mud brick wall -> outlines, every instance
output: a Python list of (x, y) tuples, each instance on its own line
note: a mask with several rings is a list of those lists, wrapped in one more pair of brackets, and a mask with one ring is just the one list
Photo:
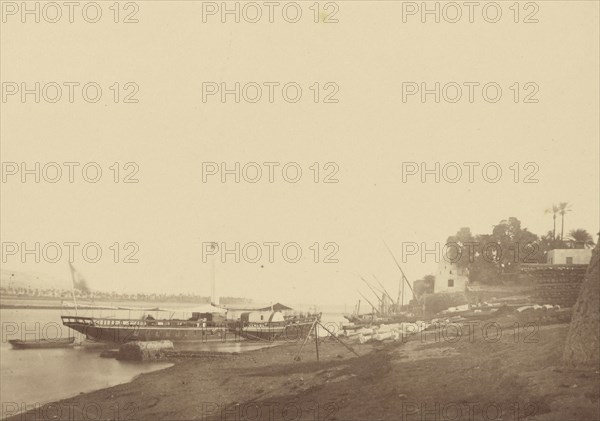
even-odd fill
[(557, 310), (553, 309), (548, 310), (544, 309), (532, 310), (526, 310), (521, 313), (516, 314), (519, 323), (523, 326), (527, 323), (533, 323), (537, 325), (544, 325), (568, 323), (571, 321), (572, 311), (570, 308)]
[(587, 269), (587, 265), (527, 265), (527, 267), (522, 267), (522, 271), (534, 277), (535, 283), (535, 291), (532, 300), (538, 304), (557, 304), (563, 307), (572, 307), (577, 300), (585, 274)]

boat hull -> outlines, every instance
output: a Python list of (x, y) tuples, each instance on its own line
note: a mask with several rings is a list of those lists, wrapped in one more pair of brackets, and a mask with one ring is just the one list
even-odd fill
[(121, 344), (132, 341), (150, 341), (169, 340), (173, 342), (184, 342), (195, 341), (199, 342), (220, 341), (234, 341), (242, 338), (246, 340), (265, 341), (281, 340), (291, 342), (302, 340), (306, 337), (314, 321), (305, 322), (262, 324), (254, 324), (242, 326), (238, 323), (226, 326), (206, 326), (202, 322), (162, 320), (155, 320), (149, 321), (121, 319), (105, 319), (86, 317), (80, 317), (62, 316), (63, 324), (68, 327), (84, 335), (89, 340), (100, 342)]
[(251, 325), (238, 328), (239, 335), (249, 340), (264, 341), (279, 341), (294, 342), (303, 340), (308, 334), (313, 322), (310, 322), (298, 324), (274, 325)]
[(120, 344), (132, 341), (150, 341), (169, 340), (173, 342), (192, 341), (203, 342), (228, 339), (226, 335), (227, 329), (223, 327), (206, 327), (199, 323), (177, 323), (182, 326), (173, 326), (173, 322), (165, 321), (155, 321), (151, 323), (142, 322), (135, 320), (122, 320), (100, 319), (77, 317), (63, 317), (63, 324), (68, 327), (84, 335), (88, 339), (94, 341)]
[(61, 348), (73, 346), (75, 338), (68, 338), (62, 339), (50, 340), (47, 339), (36, 341), (9, 340), (9, 342), (14, 348), (19, 349), (40, 349)]

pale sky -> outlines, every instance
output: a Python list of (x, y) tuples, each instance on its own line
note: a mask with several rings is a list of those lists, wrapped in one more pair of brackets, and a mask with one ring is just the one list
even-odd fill
[[(199, 3), (181, 2), (174, 4), (142, 2), (139, 24), (121, 25), (106, 19), (97, 24), (73, 23), (23, 25), (13, 19), (2, 25), (1, 77), (3, 82), (98, 82), (103, 88), (103, 98), (93, 105), (76, 96), (75, 103), (20, 103), (18, 95), (1, 104), (2, 161), (6, 163), (96, 162), (104, 169), (101, 181), (87, 184), (77, 172), (75, 182), (37, 183), (12, 176), (2, 183), (1, 234), (3, 243), (98, 242), (104, 253), (99, 263), (88, 263), (77, 255), (74, 264), (87, 278), (92, 288), (105, 290), (210, 293), (209, 265), (202, 262), (202, 243), (295, 242), (302, 246), (303, 260), (289, 264), (278, 254), (274, 263), (217, 263), (218, 294), (286, 302), (355, 305), (358, 289), (367, 292), (358, 275), (379, 277), (394, 296), (400, 275), (382, 241), (386, 241), (400, 260), (402, 242), (442, 243), (464, 225), (474, 233), (487, 233), (501, 220), (514, 216), (538, 236), (552, 229), (552, 218), (543, 211), (557, 201), (571, 202), (573, 211), (566, 216), (565, 231), (582, 227), (595, 236), (599, 229), (599, 164), (598, 5), (593, 2), (572, 2), (568, 9), (555, 2), (544, 2), (536, 25), (515, 24), (508, 18), (494, 25), (483, 23), (433, 24), (401, 23), (399, 6), (392, 3), (340, 3), (339, 24), (315, 24), (309, 19), (296, 24), (202, 23)], [(293, 105), (277, 97), (275, 103), (202, 102), (202, 82), (298, 82), (303, 88), (303, 99)], [(503, 89), (503, 99), (492, 104), (477, 96), (474, 103), (421, 103), (417, 97), (402, 103), (402, 82), (497, 82)], [(202, 162), (242, 162), (297, 162), (304, 171), (300, 182), (286, 183), (277, 172), (275, 183), (221, 183), (216, 176), (202, 183)], [(478, 172), (474, 183), (420, 182), (417, 176), (402, 183), (402, 163), (497, 162), (504, 171), (499, 183), (487, 183)], [(53, 263), (20, 262), (20, 256), (8, 256), (2, 268), (43, 273), (70, 281), (66, 259)], [(111, 84), (133, 82), (139, 85), (138, 104), (113, 103)], [(509, 87), (516, 83), (537, 83), (539, 104), (514, 103)], [(137, 184), (113, 183), (112, 163), (135, 162), (139, 167)], [(338, 84), (337, 103), (314, 103), (309, 88), (314, 82)], [(514, 164), (533, 162), (539, 167), (536, 184), (515, 183), (509, 167)], [(313, 183), (312, 163), (336, 162), (338, 184)], [(139, 263), (113, 263), (111, 244), (137, 243)], [(339, 263), (313, 263), (311, 245), (329, 243), (337, 243)], [(412, 258), (402, 266), (411, 282), (435, 270), (435, 262)]]

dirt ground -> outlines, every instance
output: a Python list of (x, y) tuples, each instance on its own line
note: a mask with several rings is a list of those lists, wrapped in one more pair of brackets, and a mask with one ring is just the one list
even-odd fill
[(294, 343), (234, 355), (220, 356), (216, 355), (177, 361), (173, 367), (139, 376), (130, 383), (76, 396), (11, 418), (15, 420), (70, 420), (89, 419), (186, 420), (193, 419), (231, 421), (300, 420), (398, 420), (407, 421), (436, 420), (569, 421), (600, 420), (600, 367), (575, 370), (561, 366), (560, 358), (568, 324), (562, 324), (515, 330), (510, 320), (504, 320), (501, 336), (496, 325), (483, 333), (482, 324), (462, 327), (462, 337), (454, 327), (415, 335), (404, 341), (360, 345), (356, 342), (351, 344), (361, 356), (357, 357), (333, 340), (324, 340), (320, 347), (320, 362), (316, 361), (314, 342), (304, 349), (301, 361), (293, 361), (300, 344)]

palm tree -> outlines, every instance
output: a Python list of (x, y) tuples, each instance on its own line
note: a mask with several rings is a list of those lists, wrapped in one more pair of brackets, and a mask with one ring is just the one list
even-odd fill
[(564, 226), (564, 219), (565, 213), (569, 212), (573, 209), (570, 209), (570, 204), (567, 202), (559, 202), (559, 212), (561, 216), (561, 240), (563, 240)]
[(552, 213), (553, 217), (553, 237), (555, 240), (556, 236), (556, 218), (559, 211), (559, 207), (557, 205), (553, 204), (552, 207), (545, 210), (545, 214)]
[(562, 241), (554, 237), (553, 233), (551, 230), (545, 235), (540, 236), (540, 256), (539, 263), (546, 263), (547, 259), (547, 255), (549, 251), (556, 249), (564, 248)]
[(575, 246), (580, 243), (584, 247), (593, 247), (595, 244), (591, 235), (584, 229), (576, 229), (570, 231), (568, 240), (575, 242)]

